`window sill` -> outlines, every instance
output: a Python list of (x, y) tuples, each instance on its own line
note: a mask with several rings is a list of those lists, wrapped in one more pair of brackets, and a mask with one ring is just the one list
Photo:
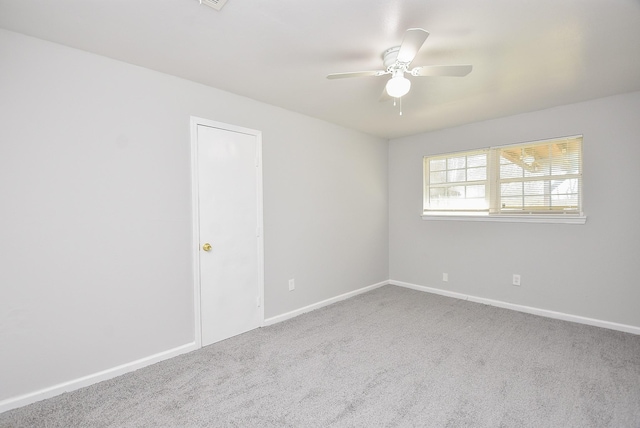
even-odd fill
[(541, 215), (505, 215), (471, 214), (423, 214), (421, 219), (432, 221), (473, 221), (496, 222), (536, 223), (576, 224), (585, 224), (587, 219), (586, 215)]

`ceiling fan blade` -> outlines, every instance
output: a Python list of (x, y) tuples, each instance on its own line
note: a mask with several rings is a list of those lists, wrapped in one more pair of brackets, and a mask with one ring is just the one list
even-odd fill
[(364, 71), (354, 72), (334, 73), (327, 75), (327, 79), (349, 78), (354, 77), (378, 76), (380, 76), (388, 73), (382, 70), (377, 70), (375, 71)]
[(420, 28), (411, 28), (406, 31), (397, 56), (397, 61), (405, 63), (410, 63), (415, 57), (421, 47), (429, 35), (428, 32)]
[(437, 65), (435, 66), (429, 66), (417, 67), (411, 70), (410, 72), (412, 76), (455, 76), (460, 77), (468, 75), (472, 70), (472, 65)]

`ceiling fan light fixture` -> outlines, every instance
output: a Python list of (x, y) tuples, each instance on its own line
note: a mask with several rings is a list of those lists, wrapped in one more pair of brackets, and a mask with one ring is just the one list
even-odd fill
[(409, 79), (405, 78), (403, 72), (395, 75), (387, 82), (386, 86), (386, 90), (389, 96), (395, 98), (399, 98), (405, 95), (410, 91), (411, 83)]

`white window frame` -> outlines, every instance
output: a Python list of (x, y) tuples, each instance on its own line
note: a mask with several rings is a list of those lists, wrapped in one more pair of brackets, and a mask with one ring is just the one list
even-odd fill
[[(489, 184), (490, 156), (488, 149), (476, 150), (424, 157), (424, 190), (423, 199), (425, 207), (422, 207), (426, 210), (427, 201), (431, 201), (430, 191), (437, 188), (461, 187), (476, 186), (480, 185), (485, 187), (485, 196), (483, 202), (477, 201), (477, 206), (473, 207), (457, 209), (445, 208), (437, 208), (433, 207), (429, 208), (429, 212), (446, 214), (452, 212), (471, 215), (486, 212), (490, 206)], [(469, 167), (468, 162), (468, 157), (475, 157), (483, 155), (486, 156), (485, 165), (479, 168), (485, 168), (485, 180), (469, 180), (468, 175), (469, 169), (477, 169), (477, 167)], [(455, 171), (461, 171), (464, 170), (465, 180), (461, 181), (449, 181), (449, 173)], [(445, 181), (435, 184), (430, 184), (428, 179), (433, 173), (443, 173)], [(456, 158), (465, 158), (465, 166), (461, 168), (459, 167), (449, 167), (449, 160)], [(445, 161), (445, 169), (433, 171), (430, 170), (430, 161)]]
[[(579, 208), (578, 212), (552, 212), (544, 211), (538, 212), (534, 211), (515, 213), (502, 213), (499, 208), (500, 200), (500, 150), (510, 148), (529, 146), (538, 144), (542, 145), (564, 140), (583, 139), (583, 135), (573, 135), (575, 136), (562, 137), (501, 146), (496, 146), (466, 151), (432, 155), (423, 157), (423, 211), (422, 220), (469, 221), (544, 223), (585, 224), (587, 216), (582, 212), (583, 202), (582, 194), (583, 190), (582, 177), (583, 173), (582, 162), (582, 144), (581, 148), (580, 163)], [(429, 207), (430, 184), (429, 179), (429, 160), (440, 158), (447, 158), (487, 152), (487, 190), (488, 208), (483, 210), (440, 210)]]

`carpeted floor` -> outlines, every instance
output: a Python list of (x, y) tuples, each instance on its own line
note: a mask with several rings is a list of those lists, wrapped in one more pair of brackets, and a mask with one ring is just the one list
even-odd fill
[(429, 427), (640, 427), (640, 336), (545, 318), (387, 285), (376, 290), (267, 328), (262, 328), (122, 376), (0, 415), (0, 427)]

